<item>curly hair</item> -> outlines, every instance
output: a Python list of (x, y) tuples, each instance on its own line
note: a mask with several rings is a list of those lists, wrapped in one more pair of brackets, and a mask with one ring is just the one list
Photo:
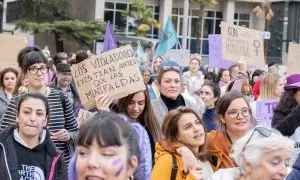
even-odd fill
[(282, 113), (287, 115), (288, 114), (290, 113), (293, 108), (297, 106), (298, 103), (296, 102), (295, 97), (294, 99), (296, 92), (297, 94), (297, 89), (288, 89), (290, 90), (286, 90), (280, 99), (280, 100), (278, 104), (274, 110), (274, 112)]

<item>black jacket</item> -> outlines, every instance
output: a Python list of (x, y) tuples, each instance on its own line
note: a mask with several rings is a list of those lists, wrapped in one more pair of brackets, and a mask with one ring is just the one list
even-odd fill
[(300, 180), (300, 157), (299, 155), (296, 161), (293, 166), (293, 170), (290, 172), (286, 178), (286, 180)]
[(289, 114), (285, 114), (275, 111), (274, 112), (272, 120), (272, 127), (278, 130), (285, 136), (289, 136), (293, 135), (295, 131), (300, 125), (300, 104), (297, 105), (297, 106), (293, 108)]
[[(18, 166), (17, 162), (18, 162), (15, 148), (14, 143), (14, 137), (13, 133), (15, 128), (17, 127), (13, 126), (12, 126), (1, 132), (0, 137), (0, 179), (3, 180), (18, 180)], [(66, 164), (64, 160), (64, 156), (56, 150), (56, 148), (54, 144), (50, 139), (49, 133), (47, 130), (46, 139), (45, 137), (46, 145), (47, 156), (46, 159), (46, 170), (45, 174), (47, 180), (63, 180), (68, 179), (67, 174), (67, 169)], [(51, 167), (53, 167), (54, 173), (51, 179), (49, 176), (50, 176)], [(26, 156), (25, 153), (24, 156)]]

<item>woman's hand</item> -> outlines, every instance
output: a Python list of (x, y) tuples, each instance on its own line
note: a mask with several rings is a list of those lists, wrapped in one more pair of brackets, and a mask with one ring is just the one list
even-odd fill
[(183, 162), (184, 166), (184, 171), (185, 173), (189, 173), (197, 164), (197, 160), (192, 151), (186, 147), (184, 146), (182, 147), (176, 149), (176, 150), (182, 157)]
[(97, 96), (95, 100), (96, 102), (96, 107), (98, 111), (110, 111), (109, 107), (112, 102), (113, 102), (113, 98), (109, 95), (101, 95)]
[(193, 167), (189, 173), (189, 174), (195, 178), (197, 180), (203, 180), (204, 179), (203, 175), (204, 177), (202, 169), (199, 165), (197, 165)]
[(71, 136), (69, 132), (67, 131), (69, 130), (63, 129), (59, 130), (58, 132), (54, 133), (55, 132), (50, 132), (50, 139), (53, 140), (62, 141), (66, 142), (70, 140)]

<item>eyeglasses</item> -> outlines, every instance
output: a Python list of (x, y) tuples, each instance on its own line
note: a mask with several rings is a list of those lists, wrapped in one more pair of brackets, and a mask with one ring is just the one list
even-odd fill
[(169, 71), (174, 70), (178, 72), (180, 72), (180, 67), (175, 66), (171, 66), (167, 65), (165, 66), (164, 66), (161, 68), (165, 71)]
[(241, 113), (243, 117), (247, 117), (250, 116), (250, 109), (248, 108), (243, 108), (239, 111), (237, 110), (233, 110), (226, 113), (229, 117), (233, 119), (237, 119), (240, 113)]
[(40, 68), (33, 66), (31, 67), (29, 67), (28, 70), (30, 74), (34, 75), (38, 73), (39, 70), (42, 74), (44, 74), (48, 73), (49, 69), (48, 67), (44, 66), (38, 67)]

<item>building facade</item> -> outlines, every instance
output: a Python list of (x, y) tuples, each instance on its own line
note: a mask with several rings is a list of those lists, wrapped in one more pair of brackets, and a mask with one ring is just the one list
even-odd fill
[[(265, 27), (265, 18), (257, 17), (252, 11), (262, 0), (219, 0), (217, 5), (214, 7), (204, 7), (205, 14), (201, 19), (201, 27), (196, 29), (196, 25), (200, 11), (199, 5), (190, 3), (189, 8), (187, 36), (187, 48), (190, 49), (191, 53), (198, 53), (205, 57), (208, 55), (208, 34), (220, 34), (220, 22), (222, 21), (233, 24), (244, 26), (263, 31)], [(128, 0), (89, 0), (85, 1), (81, 0), (72, 0), (70, 11), (71, 17), (84, 21), (88, 21), (96, 19), (101, 19), (105, 21), (109, 20), (118, 31), (115, 33), (122, 35), (134, 35), (136, 27), (135, 24), (134, 19), (122, 16), (121, 12), (125, 10), (130, 10), (131, 6)], [(163, 28), (170, 16), (181, 42), (182, 37), (183, 15), (183, 7), (184, 0), (146, 0), (146, 4), (148, 8), (151, 8), (153, 17), (159, 21), (162, 28), (159, 31), (152, 28), (146, 36), (150, 38), (158, 39)], [(14, 28), (14, 23), (20, 16), (20, 8), (21, 8), (15, 0), (3, 0), (2, 26), (2, 30), (7, 31), (12, 31)], [(281, 54), (275, 53), (268, 47), (268, 56), (282, 56), (282, 51), (286, 51), (282, 44), (287, 41), (283, 34), (291, 31), (287, 27), (278, 41), (276, 33), (277, 26), (283, 30), (284, 16), (283, 15), (282, 25), (272, 20), (270, 25), (271, 39), (269, 43), (273, 49), (280, 47)], [(54, 43), (53, 39), (38, 36), (36, 39), (36, 43), (43, 47), (46, 43), (51, 48)], [(284, 11), (282, 4), (286, 3), (283, 1), (277, 1), (271, 4), (274, 4), (274, 8)], [(292, 18), (288, 18), (288, 23), (294, 26), (299, 23), (291, 23)], [(298, 34), (298, 38), (294, 38), (292, 39), (299, 43), (299, 31), (293, 33)], [(199, 37), (200, 43), (200, 48), (197, 48), (197, 37)], [(289, 1), (290, 6), (295, 6), (296, 2)], [(273, 9), (275, 13), (275, 19), (277, 18), (276, 13), (281, 14)], [(272, 38), (275, 34), (276, 38)], [(295, 12), (300, 12), (295, 10)]]

